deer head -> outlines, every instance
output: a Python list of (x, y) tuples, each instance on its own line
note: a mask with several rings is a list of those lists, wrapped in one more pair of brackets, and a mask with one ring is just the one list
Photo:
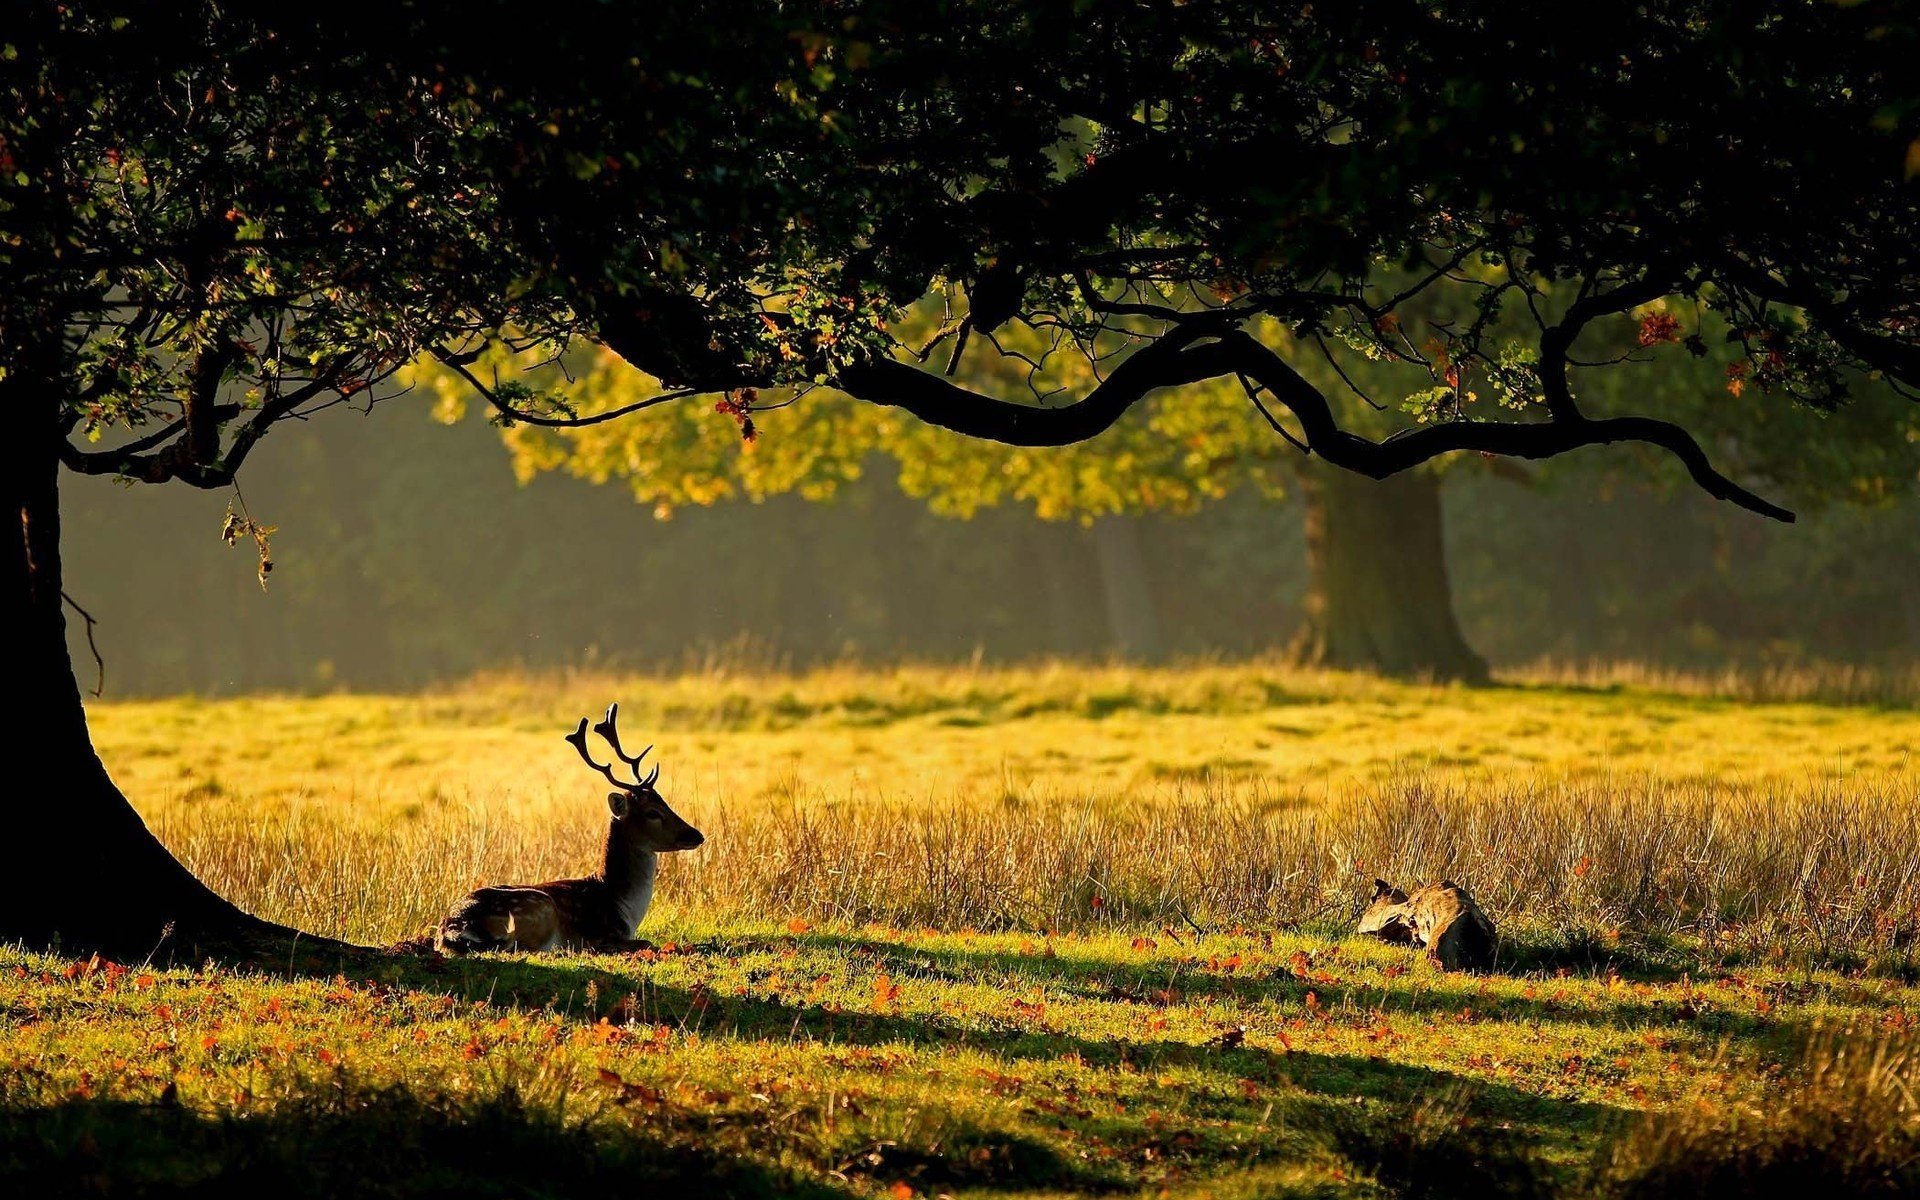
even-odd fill
[(595, 762), (587, 747), (588, 719), (582, 717), (576, 730), (565, 738), (585, 761), (618, 789), (608, 795), (614, 837), (630, 847), (656, 852), (691, 850), (704, 843), (704, 836), (675, 812), (656, 790), (659, 766), (642, 775), (639, 764), (654, 747), (650, 744), (637, 755), (629, 756), (624, 753), (617, 733), (617, 703), (609, 706), (602, 720), (590, 728), (609, 744), (616, 757), (626, 764), (633, 777), (633, 782), (621, 781), (610, 764)]
[(1385, 880), (1376, 878), (1373, 898), (1359, 918), (1358, 932), (1377, 937), (1390, 942), (1409, 943), (1413, 936), (1408, 895)]

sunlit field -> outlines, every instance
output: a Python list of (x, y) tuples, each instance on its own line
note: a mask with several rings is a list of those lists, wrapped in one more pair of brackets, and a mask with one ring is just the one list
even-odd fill
[[(1912, 675), (1834, 672), (1695, 678), (1631, 670), (1539, 668), (1487, 689), (1435, 688), (1256, 664), (1147, 669), (1064, 665), (780, 674), (720, 668), (680, 677), (495, 675), (429, 694), (110, 702), (91, 709), (101, 752), (144, 815), (201, 876), (252, 910), (318, 932), (380, 946), (413, 936), (471, 886), (587, 872), (605, 826), (604, 786), (560, 739), (580, 716), (618, 698), (630, 740), (657, 742), (663, 794), (709, 836), (702, 850), (669, 858), (641, 955), (384, 959), (343, 972), (194, 970), (191, 964), (78, 964), (8, 953), (0, 961), (0, 1118), (33, 1149), (7, 1168), (29, 1181), (80, 1154), (118, 1182), (163, 1186), (254, 1163), (385, 1153), (430, 1163), (449, 1190), (483, 1178), (564, 1192), (617, 1168), (672, 1186), (716, 1179), (737, 1194), (995, 1195), (1693, 1194), (1773, 1153), (1886, 1179), (1920, 1149), (1911, 1027), (1920, 1019), (1920, 714)], [(1349, 935), (1375, 875), (1409, 883), (1449, 876), (1472, 889), (1505, 934), (1498, 972), (1448, 975), (1413, 953)]]
[[(1371, 879), (1457, 878), (1510, 923), (1681, 934), (1703, 925), (1718, 938), (1759, 924), (1764, 945), (1813, 930), (1823, 949), (1901, 949), (1920, 896), (1920, 717), (1898, 680), (1832, 674), (1720, 680), (1547, 670), (1492, 689), (1435, 688), (1245, 664), (1157, 670), (1056, 665), (1022, 669), (827, 670), (795, 677), (724, 669), (666, 679), (593, 675), (490, 677), (429, 694), (99, 704), (96, 739), (119, 782), (165, 838), (203, 877), (255, 910), (320, 933), (380, 944), (413, 934), (476, 883), (584, 872), (599, 851), (605, 786), (561, 739), (588, 707), (618, 698), (629, 740), (656, 743), (663, 794), (711, 838), (699, 853), (669, 858), (658, 904), (671, 917), (880, 922), (954, 929), (1095, 931), (1110, 925), (1341, 923)], [(1823, 704), (1828, 694), (1875, 696), (1874, 703)]]

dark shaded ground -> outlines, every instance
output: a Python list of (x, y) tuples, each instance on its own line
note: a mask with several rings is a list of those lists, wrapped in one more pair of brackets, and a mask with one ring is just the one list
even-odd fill
[[(620, 1109), (615, 1102), (499, 1083), (482, 1095), (365, 1086), (342, 1074), (307, 1082), (259, 1113), (239, 1105), (213, 1116), (163, 1100), (144, 1104), (77, 1097), (53, 1104), (0, 1080), (0, 1197), (247, 1195), (292, 1200), (305, 1197), (870, 1196), (902, 1181), (922, 1195), (1038, 1189), (1093, 1196), (1126, 1188), (1125, 1180), (1028, 1136), (949, 1123), (935, 1142), (881, 1141), (839, 1163), (794, 1163), (749, 1154), (757, 1132), (720, 1115)], [(1568, 1162), (1604, 1162), (1612, 1148), (1647, 1140), (1627, 1111), (1572, 1103), (1440, 1069), (1370, 1057), (1096, 1038), (1061, 1029), (990, 1029), (934, 1017), (846, 1011), (775, 996), (702, 996), (615, 969), (605, 960), (452, 959), (335, 947), (302, 947), (280, 962), (249, 964), (272, 975), (371, 980), (499, 1007), (544, 1008), (585, 1024), (618, 1013), (677, 1023), (695, 1012), (705, 1036), (746, 1041), (814, 1040), (849, 1046), (966, 1046), (1014, 1063), (1077, 1057), (1087, 1065), (1142, 1069), (1202, 1065), (1248, 1079), (1285, 1078), (1309, 1099), (1288, 1114), (1306, 1152), (1350, 1164), (1356, 1184), (1369, 1177), (1390, 1197), (1673, 1196), (1675, 1180), (1700, 1181), (1690, 1200), (1749, 1194), (1748, 1181), (1818, 1170), (1833, 1157), (1821, 1143), (1770, 1160), (1705, 1128), (1687, 1146), (1654, 1145), (1637, 1176), (1605, 1182)], [(1050, 984), (1102, 998), (1168, 988), (1167, 966), (911, 947), (823, 933), (799, 938), (903, 976)], [(1445, 1011), (1471, 1000), (1505, 1020), (1639, 1022), (1651, 1015), (1629, 1000), (1606, 1014), (1552, 1010), (1547, 1003), (1475, 996), (1476, 982), (1465, 976), (1384, 1002), (1415, 1011)], [(1538, 975), (1622, 972), (1662, 979), (1675, 967), (1659, 950), (1589, 959), (1587, 947), (1516, 944), (1511, 961)], [(1174, 983), (1185, 995), (1245, 999), (1294, 997), (1305, 985), (1290, 976), (1184, 975)], [(1722, 1038), (1759, 1045), (1779, 1061), (1805, 1033), (1735, 1018), (1716, 1030)], [(1194, 1147), (1195, 1182), (1232, 1179), (1230, 1146)], [(1828, 1196), (1883, 1195), (1913, 1172), (1882, 1171), (1863, 1186)], [(750, 938), (681, 952), (734, 953), (767, 940)], [(1217, 1114), (1197, 1095), (1186, 1112), (1202, 1126)], [(1340, 985), (1315, 984), (1323, 1003), (1342, 1004)], [(1380, 1004), (1378, 989), (1362, 989), (1355, 1003)], [(1881, 1161), (1849, 1145), (1849, 1159)]]
[(365, 1091), (345, 1085), (321, 1087), (276, 1106), (270, 1114), (209, 1117), (169, 1105), (77, 1100), (56, 1107), (0, 1112), (0, 1193), (14, 1197), (230, 1195), (292, 1200), (357, 1196), (423, 1198), (721, 1195), (743, 1197), (831, 1197), (848, 1193), (795, 1175), (779, 1174), (752, 1160), (715, 1154), (685, 1143), (652, 1138), (637, 1130), (617, 1135), (564, 1124), (547, 1108), (522, 1104), (512, 1092), (483, 1102), (460, 1101), (397, 1089)]

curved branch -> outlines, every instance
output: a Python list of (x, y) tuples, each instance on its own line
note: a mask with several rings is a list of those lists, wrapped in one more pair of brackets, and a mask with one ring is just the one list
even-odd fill
[(1711, 495), (1770, 518), (1791, 523), (1795, 514), (1766, 500), (1717, 471), (1698, 442), (1680, 426), (1654, 418), (1634, 416), (1593, 419), (1581, 417), (1526, 424), (1498, 422), (1456, 421), (1424, 426), (1375, 442), (1339, 428), (1327, 399), (1274, 352), (1238, 330), (1215, 343), (1225, 361), (1236, 363), (1239, 371), (1261, 382), (1296, 414), (1311, 449), (1332, 464), (1375, 478), (1384, 478), (1454, 451), (1472, 451), (1515, 458), (1544, 459), (1583, 447), (1636, 441), (1662, 448), (1679, 460), (1695, 483)]
[(1578, 422), (1585, 419), (1574, 400), (1567, 376), (1567, 369), (1572, 346), (1587, 326), (1600, 317), (1622, 313), (1667, 294), (1671, 285), (1662, 277), (1651, 273), (1640, 280), (1622, 284), (1604, 293), (1584, 295), (1572, 304), (1557, 323), (1543, 327), (1539, 347), (1539, 376), (1548, 411), (1557, 422)]
[(854, 398), (903, 409), (923, 421), (970, 437), (1013, 445), (1038, 447), (1071, 445), (1099, 435), (1120, 419), (1138, 401), (1153, 390), (1194, 383), (1223, 374), (1212, 362), (1189, 358), (1189, 345), (1209, 332), (1197, 325), (1177, 328), (1128, 357), (1082, 399), (1063, 407), (1045, 408), (987, 397), (901, 362), (887, 358), (840, 369), (833, 386)]
[[(67, 442), (62, 452), (63, 464), (81, 474), (123, 474), (121, 467), (139, 455), (157, 448), (186, 429), (185, 421), (171, 421), (158, 430), (108, 450), (84, 451)], [(237, 416), (241, 410), (239, 405), (226, 405), (216, 409), (216, 419), (223, 422)]]
[(455, 372), (492, 406), (510, 420), (547, 428), (577, 428), (602, 424), (639, 411), (700, 394), (696, 389), (681, 389), (663, 393), (613, 409), (583, 417), (550, 417), (526, 412), (509, 405), (472, 374), (460, 356), (436, 351), (435, 357)]
[[(923, 421), (974, 438), (1030, 447), (1065, 446), (1095, 437), (1115, 424), (1133, 405), (1154, 391), (1236, 374), (1255, 380), (1295, 414), (1310, 450), (1334, 465), (1382, 479), (1446, 453), (1466, 450), (1518, 458), (1546, 458), (1587, 446), (1633, 441), (1657, 446), (1678, 458), (1696, 484), (1711, 495), (1777, 520), (1792, 522), (1795, 514), (1766, 500), (1717, 471), (1695, 439), (1678, 425), (1648, 417), (1585, 418), (1567, 404), (1547, 423), (1457, 421), (1421, 427), (1375, 442), (1340, 428), (1325, 397), (1275, 353), (1241, 329), (1221, 329), (1222, 310), (1208, 310), (1178, 321), (1154, 342), (1131, 355), (1080, 400), (1054, 409), (987, 397), (901, 361), (880, 358), (838, 369), (832, 385), (855, 399), (903, 409)], [(674, 331), (651, 313), (634, 312), (632, 321), (600, 324), (604, 343), (645, 371)], [(1572, 333), (1602, 313), (1623, 311), (1665, 292), (1652, 276), (1579, 300), (1559, 325)], [(758, 380), (746, 379), (728, 386), (753, 386)]]
[(1792, 522), (1795, 514), (1766, 500), (1717, 471), (1698, 442), (1680, 426), (1650, 417), (1572, 418), (1536, 423), (1457, 421), (1419, 427), (1376, 442), (1341, 428), (1326, 397), (1278, 355), (1244, 331), (1176, 329), (1164, 339), (1132, 355), (1080, 401), (1058, 408), (1043, 408), (985, 397), (903, 363), (887, 360), (842, 370), (835, 386), (857, 399), (900, 408), (929, 423), (969, 436), (1020, 446), (1061, 446), (1086, 440), (1105, 431), (1151, 391), (1237, 374), (1254, 380), (1296, 416), (1309, 449), (1333, 465), (1377, 479), (1405, 471), (1446, 453), (1465, 451), (1538, 460), (1584, 447), (1636, 441), (1663, 449), (1680, 461), (1696, 484), (1711, 495), (1777, 520)]
[[(61, 463), (79, 474), (98, 475), (110, 474), (147, 483), (161, 483), (177, 480), (205, 490), (229, 486), (250, 452), (272, 425), (295, 414), (300, 405), (333, 387), (331, 383), (316, 380), (261, 405), (255, 416), (237, 431), (227, 449), (217, 462), (201, 463), (185, 442), (175, 441), (154, 453), (141, 454), (137, 450), (167, 442), (185, 427), (185, 421), (177, 421), (151, 435), (114, 450), (87, 453), (62, 440)], [(222, 405), (210, 410), (219, 421), (229, 419), (244, 410), (238, 405)]]

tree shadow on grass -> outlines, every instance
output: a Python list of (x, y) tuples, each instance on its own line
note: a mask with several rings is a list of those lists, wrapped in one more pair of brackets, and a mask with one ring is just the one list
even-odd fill
[[(702, 988), (656, 984), (645, 961), (598, 956), (534, 959), (512, 954), (459, 957), (377, 951), (335, 943), (292, 952), (284, 961), (255, 960), (230, 964), (287, 980), (341, 978), (351, 986), (448, 996), (486, 1008), (544, 1011), (577, 1024), (641, 1022), (683, 1026), (709, 1037), (770, 1043), (813, 1042), (858, 1046), (904, 1043), (935, 1045), (952, 1040), (901, 1015), (850, 1015), (817, 1005), (716, 997)], [(522, 1143), (536, 1159), (548, 1134), (557, 1139), (556, 1152), (581, 1156), (583, 1144), (613, 1165), (585, 1163), (617, 1183), (644, 1182), (637, 1195), (838, 1196), (849, 1193), (816, 1183), (793, 1185), (801, 1176), (752, 1167), (754, 1152), (774, 1149), (765, 1136), (765, 1114), (668, 1106), (634, 1109), (634, 1132), (598, 1147), (556, 1114), (531, 1122)], [(947, 1117), (918, 1125), (917, 1135), (874, 1143), (846, 1157), (812, 1162), (821, 1172), (881, 1186), (903, 1181), (924, 1190), (993, 1190), (1011, 1187), (1060, 1186), (1082, 1193), (1108, 1192), (1120, 1185), (1111, 1172), (1066, 1158), (1043, 1140)], [(272, 1121), (258, 1130), (268, 1162), (260, 1169), (250, 1155), (235, 1160), (245, 1179), (274, 1180), (281, 1158), (330, 1153), (333, 1139), (351, 1156), (359, 1138), (377, 1138), (383, 1125), (410, 1120), (457, 1146), (466, 1137), (486, 1142), (504, 1109), (534, 1112), (510, 1092), (499, 1102), (477, 1103), (470, 1097), (420, 1099), (409, 1087), (306, 1095), (294, 1081), (292, 1102), (274, 1102)], [(0, 1088), (0, 1196), (7, 1193), (6, 1155), (17, 1125), (60, 1120), (62, 1112), (130, 1127), (133, 1133), (198, 1120), (194, 1136), (217, 1141), (232, 1118), (194, 1117), (174, 1107), (74, 1102), (49, 1108), (6, 1110)], [(520, 1175), (478, 1170), (496, 1189), (466, 1190), (428, 1170), (424, 1185), (404, 1175), (417, 1165), (398, 1161), (391, 1168), (407, 1185), (379, 1195), (573, 1195), (568, 1186), (521, 1187)], [(319, 1141), (303, 1151), (299, 1124), (317, 1111), (336, 1120), (312, 1122)], [(681, 950), (687, 955), (735, 953), (742, 947), (714, 945)], [(107, 1175), (107, 1182), (144, 1195), (146, 1185)], [(355, 1194), (351, 1189), (317, 1188), (288, 1195)], [(798, 1152), (802, 1160), (831, 1152), (810, 1146)], [(999, 1039), (988, 1030), (976, 1043), (989, 1049)], [(281, 1122), (288, 1111), (300, 1121)]]
[(854, 1194), (747, 1158), (714, 1153), (684, 1135), (657, 1135), (639, 1127), (589, 1127), (564, 1121), (551, 1107), (527, 1103), (510, 1090), (482, 1099), (425, 1096), (403, 1088), (362, 1089), (338, 1082), (313, 1085), (260, 1113), (203, 1114), (174, 1105), (79, 1099), (47, 1107), (0, 1107), (0, 1193), (24, 1197), (205, 1195), (270, 1196), (278, 1200), (348, 1196), (481, 1198), (593, 1195), (711, 1195), (828, 1200)]
[(1674, 983), (1687, 974), (1702, 974), (1703, 961), (1661, 938), (1627, 941), (1604, 936), (1589, 929), (1577, 928), (1540, 935), (1502, 938), (1495, 966), (1501, 974), (1516, 976), (1540, 975), (1603, 978), (1612, 976), (1638, 983)]
[[(715, 996), (699, 988), (656, 983), (643, 964), (587, 957), (559, 962), (507, 956), (438, 959), (414, 956), (386, 956), (358, 962), (348, 976), (505, 1007), (549, 1010), (580, 1022), (631, 1020), (684, 1027), (708, 1037), (764, 1043), (830, 1044), (853, 1047), (900, 1046), (974, 1051), (1013, 1066), (1071, 1060), (1096, 1068), (1150, 1071), (1182, 1067), (1213, 1071), (1228, 1079), (1283, 1079), (1316, 1097), (1340, 1103), (1361, 1099), (1392, 1103), (1448, 1091), (1472, 1091), (1489, 1113), (1543, 1130), (1587, 1131), (1620, 1114), (1607, 1106), (1574, 1103), (1448, 1071), (1371, 1057), (1271, 1051), (1253, 1046), (1093, 1037), (1033, 1022), (985, 1024), (937, 1015), (831, 1007), (779, 994)], [(828, 934), (793, 937), (748, 938), (695, 949), (691, 953), (731, 954), (795, 941), (875, 959), (877, 967), (909, 980), (932, 964), (950, 981), (1000, 974), (1075, 986), (1104, 997), (1116, 970), (1139, 982), (1152, 982), (1152, 964), (1091, 963), (996, 952), (933, 951)], [(1304, 995), (1309, 985), (1295, 979), (1252, 980), (1190, 975), (1183, 982), (1215, 984), (1214, 998)], [(1456, 1011), (1478, 983), (1459, 976), (1462, 991), (1438, 990), (1415, 1011)], [(1326, 1007), (1343, 1000), (1341, 989), (1313, 984)], [(1354, 988), (1354, 1003), (1373, 1005), (1379, 989)], [(1232, 1119), (1246, 1115), (1230, 1105), (1211, 1115)], [(305, 973), (331, 976), (324, 963), (313, 963)], [(1502, 1019), (1523, 1020), (1535, 1010), (1528, 1006)], [(1183, 991), (1183, 1003), (1199, 994)]]
[[(1795, 1045), (1793, 1024), (1750, 1013), (1719, 1011), (1685, 1003), (1682, 995), (1655, 996), (1626, 992), (1611, 996), (1603, 1007), (1575, 1006), (1555, 997), (1558, 976), (1534, 979), (1532, 996), (1486, 989), (1486, 977), (1454, 972), (1402, 986), (1341, 980), (1335, 963), (1326, 979), (1299, 978), (1290, 973), (1234, 975), (1182, 967), (1167, 960), (1084, 960), (995, 950), (965, 951), (904, 946), (835, 934), (806, 934), (797, 940), (840, 953), (859, 955), (896, 978), (930, 978), (945, 982), (1003, 983), (1019, 987), (1044, 986), (1069, 991), (1082, 998), (1154, 1007), (1197, 1002), (1300, 1005), (1304, 1012), (1309, 992), (1318, 1008), (1432, 1017), (1469, 1016), (1472, 1021), (1535, 1025), (1576, 1025), (1592, 1029), (1635, 1030), (1662, 1027), (1685, 1028), (1714, 1037), (1751, 1041), (1763, 1047)], [(1617, 973), (1614, 959), (1603, 959), (1571, 977), (1591, 979)], [(1557, 962), (1551, 954), (1520, 949), (1521, 962)]]
[[(1138, 1189), (1138, 1180), (1070, 1162), (1038, 1139), (995, 1129), (950, 1128), (933, 1148), (890, 1140), (875, 1143), (836, 1167), (838, 1179), (800, 1167), (771, 1165), (750, 1131), (721, 1129), (701, 1114), (652, 1112), (621, 1121), (567, 1121), (550, 1102), (527, 1101), (509, 1089), (485, 1097), (425, 1095), (403, 1087), (361, 1088), (342, 1077), (312, 1082), (258, 1111), (199, 1112), (175, 1104), (79, 1099), (38, 1107), (0, 1105), (0, 1194), (36, 1197), (271, 1196), (278, 1200), (370, 1195), (404, 1200), (601, 1195), (847, 1200), (905, 1184), (923, 1195), (1041, 1189), (1055, 1195), (1105, 1195)], [(1297, 1114), (1315, 1137), (1295, 1143), (1301, 1161), (1324, 1161), (1328, 1151), (1381, 1178), (1448, 1178), (1456, 1186), (1407, 1194), (1488, 1198), (1511, 1193), (1502, 1180), (1545, 1178), (1539, 1136), (1412, 1141), (1402, 1137), (1409, 1095), (1394, 1106), (1363, 1114), (1318, 1096)], [(1134, 1144), (1118, 1136), (1105, 1143), (1126, 1157), (1167, 1163), (1196, 1184), (1237, 1174), (1237, 1147), (1203, 1147), (1191, 1130), (1177, 1126), (1142, 1128)], [(1454, 1093), (1448, 1111), (1471, 1114), (1468, 1127), (1506, 1129), (1499, 1106)]]
[[(1357, 1163), (1365, 1159), (1364, 1141), (1335, 1135), (1349, 1128), (1356, 1103), (1388, 1120), (1430, 1099), (1470, 1104), (1482, 1123), (1506, 1129), (1530, 1157), (1536, 1147), (1550, 1150), (1563, 1159), (1586, 1156), (1599, 1138), (1622, 1126), (1630, 1112), (1616, 1106), (1556, 1098), (1477, 1076), (1367, 1055), (1284, 1051), (1238, 1041), (1201, 1043), (1090, 1036), (1059, 1027), (968, 1025), (937, 1014), (839, 1011), (776, 997), (730, 997), (702, 1007), (700, 1031), (709, 1040), (798, 1042), (850, 1047), (906, 1047), (977, 1052), (997, 1064), (993, 1087), (1045, 1100), (1052, 1085), (1043, 1068), (1058, 1063), (1153, 1077), (1170, 1071), (1207, 1073), (1218, 1077), (1218, 1087), (1197, 1090), (1173, 1083), (1180, 1118), (1229, 1140), (1235, 1126), (1268, 1120), (1258, 1112), (1270, 1096), (1288, 1107), (1290, 1119)], [(1178, 1152), (1179, 1137), (1151, 1124), (1053, 1107), (1046, 1108), (1046, 1123), (1096, 1136), (1123, 1155)], [(1380, 1155), (1409, 1155), (1438, 1165), (1444, 1156), (1424, 1145), (1408, 1149), (1389, 1139), (1378, 1145)], [(1059, 1181), (1104, 1191), (1110, 1182), (1072, 1169)], [(1237, 1152), (1221, 1146), (1211, 1165), (1231, 1161)], [(1198, 1154), (1192, 1166), (1203, 1171), (1210, 1159)], [(654, 1002), (676, 1003), (662, 988)]]
[[(74, 1101), (47, 1108), (0, 1110), (0, 1194), (59, 1194), (71, 1179), (100, 1181), (106, 1194), (157, 1193), (241, 1184), (299, 1196), (355, 1193), (355, 1180), (390, 1179), (389, 1195), (560, 1195), (604, 1185), (656, 1194), (841, 1195), (815, 1177), (784, 1174), (751, 1156), (763, 1114), (685, 1111), (669, 1121), (662, 1109), (613, 1137), (530, 1111), (509, 1093), (483, 1100), (348, 1090), (342, 1094), (278, 1101), (254, 1117), (200, 1116), (165, 1107)], [(1361, 1055), (1286, 1052), (1233, 1041), (1215, 1044), (1093, 1036), (1036, 1022), (1000, 1024), (880, 1009), (856, 1012), (779, 994), (716, 996), (699, 987), (656, 983), (644, 964), (599, 958), (563, 960), (484, 956), (456, 960), (329, 950), (289, 959), (273, 974), (327, 978), (446, 995), (495, 1008), (544, 1009), (583, 1025), (603, 1018), (683, 1025), (711, 1041), (964, 1050), (983, 1055), (1009, 1075), (1059, 1062), (1130, 1072), (1195, 1070), (1219, 1077), (1219, 1086), (1183, 1092), (1178, 1111), (1204, 1129), (1261, 1120), (1239, 1081), (1270, 1089), (1311, 1129), (1341, 1131), (1338, 1116), (1359, 1101), (1389, 1117), (1426, 1097), (1468, 1097), (1481, 1119), (1508, 1125), (1564, 1157), (1581, 1154), (1626, 1114), (1610, 1106), (1566, 1101), (1466, 1074)], [(882, 1144), (846, 1162), (811, 1162), (883, 1187), (900, 1178), (940, 1190), (1049, 1186), (1088, 1194), (1126, 1185), (1110, 1169), (1068, 1160), (1045, 1139), (1003, 1129), (973, 1128), (962, 1122), (923, 1142)], [(1166, 1130), (1132, 1119), (1049, 1111), (1043, 1122), (1099, 1138), (1123, 1155), (1168, 1154)], [(1063, 966), (1062, 961), (987, 954), (986, 970)], [(1204, 1173), (1234, 1160), (1237, 1149), (1193, 1154), (1192, 1169)], [(1350, 1157), (1362, 1154), (1362, 1142), (1322, 1132), (1315, 1140)], [(957, 976), (979, 975), (982, 955), (945, 954)], [(1069, 963), (1066, 977), (1103, 975), (1110, 963)], [(692, 951), (728, 955), (763, 943), (754, 938)], [(34, 1186), (8, 1190), (10, 1178)]]
[[(1620, 1031), (1666, 1029), (1710, 1040), (1743, 1043), (1772, 1058), (1791, 1057), (1810, 1029), (1812, 1020), (1696, 1005), (1679, 993), (1658, 996), (1624, 989), (1596, 1008), (1569, 1004), (1555, 995), (1559, 978), (1535, 970), (1533, 994), (1484, 990), (1485, 977), (1453, 972), (1398, 989), (1377, 982), (1301, 979), (1287, 973), (1232, 975), (1176, 967), (1166, 961), (1084, 960), (996, 950), (967, 951), (931, 948), (830, 933), (738, 938), (680, 951), (695, 954), (737, 954), (797, 943), (863, 960), (898, 979), (1057, 987), (1090, 999), (1152, 1008), (1198, 1002), (1301, 1004), (1312, 991), (1318, 1009), (1339, 1014), (1346, 1010), (1526, 1026), (1567, 1026)], [(279, 965), (282, 977), (335, 975), (511, 1008), (546, 1009), (572, 1021), (631, 1020), (714, 1031), (749, 1040), (957, 1045), (1012, 1060), (1081, 1052), (1089, 1062), (1116, 1063), (1124, 1046), (1131, 1057), (1179, 1055), (1190, 1049), (1185, 1043), (1068, 1041), (1023, 1022), (985, 1028), (936, 1017), (910, 1018), (843, 1010), (776, 997), (714, 996), (703, 989), (656, 984), (646, 963), (617, 958), (531, 959), (510, 955), (455, 958), (358, 950), (344, 955), (335, 946)], [(1556, 944), (1515, 943), (1515, 962), (1542, 965), (1557, 962)], [(1604, 957), (1570, 973), (1577, 979), (1617, 973), (1618, 958)]]

